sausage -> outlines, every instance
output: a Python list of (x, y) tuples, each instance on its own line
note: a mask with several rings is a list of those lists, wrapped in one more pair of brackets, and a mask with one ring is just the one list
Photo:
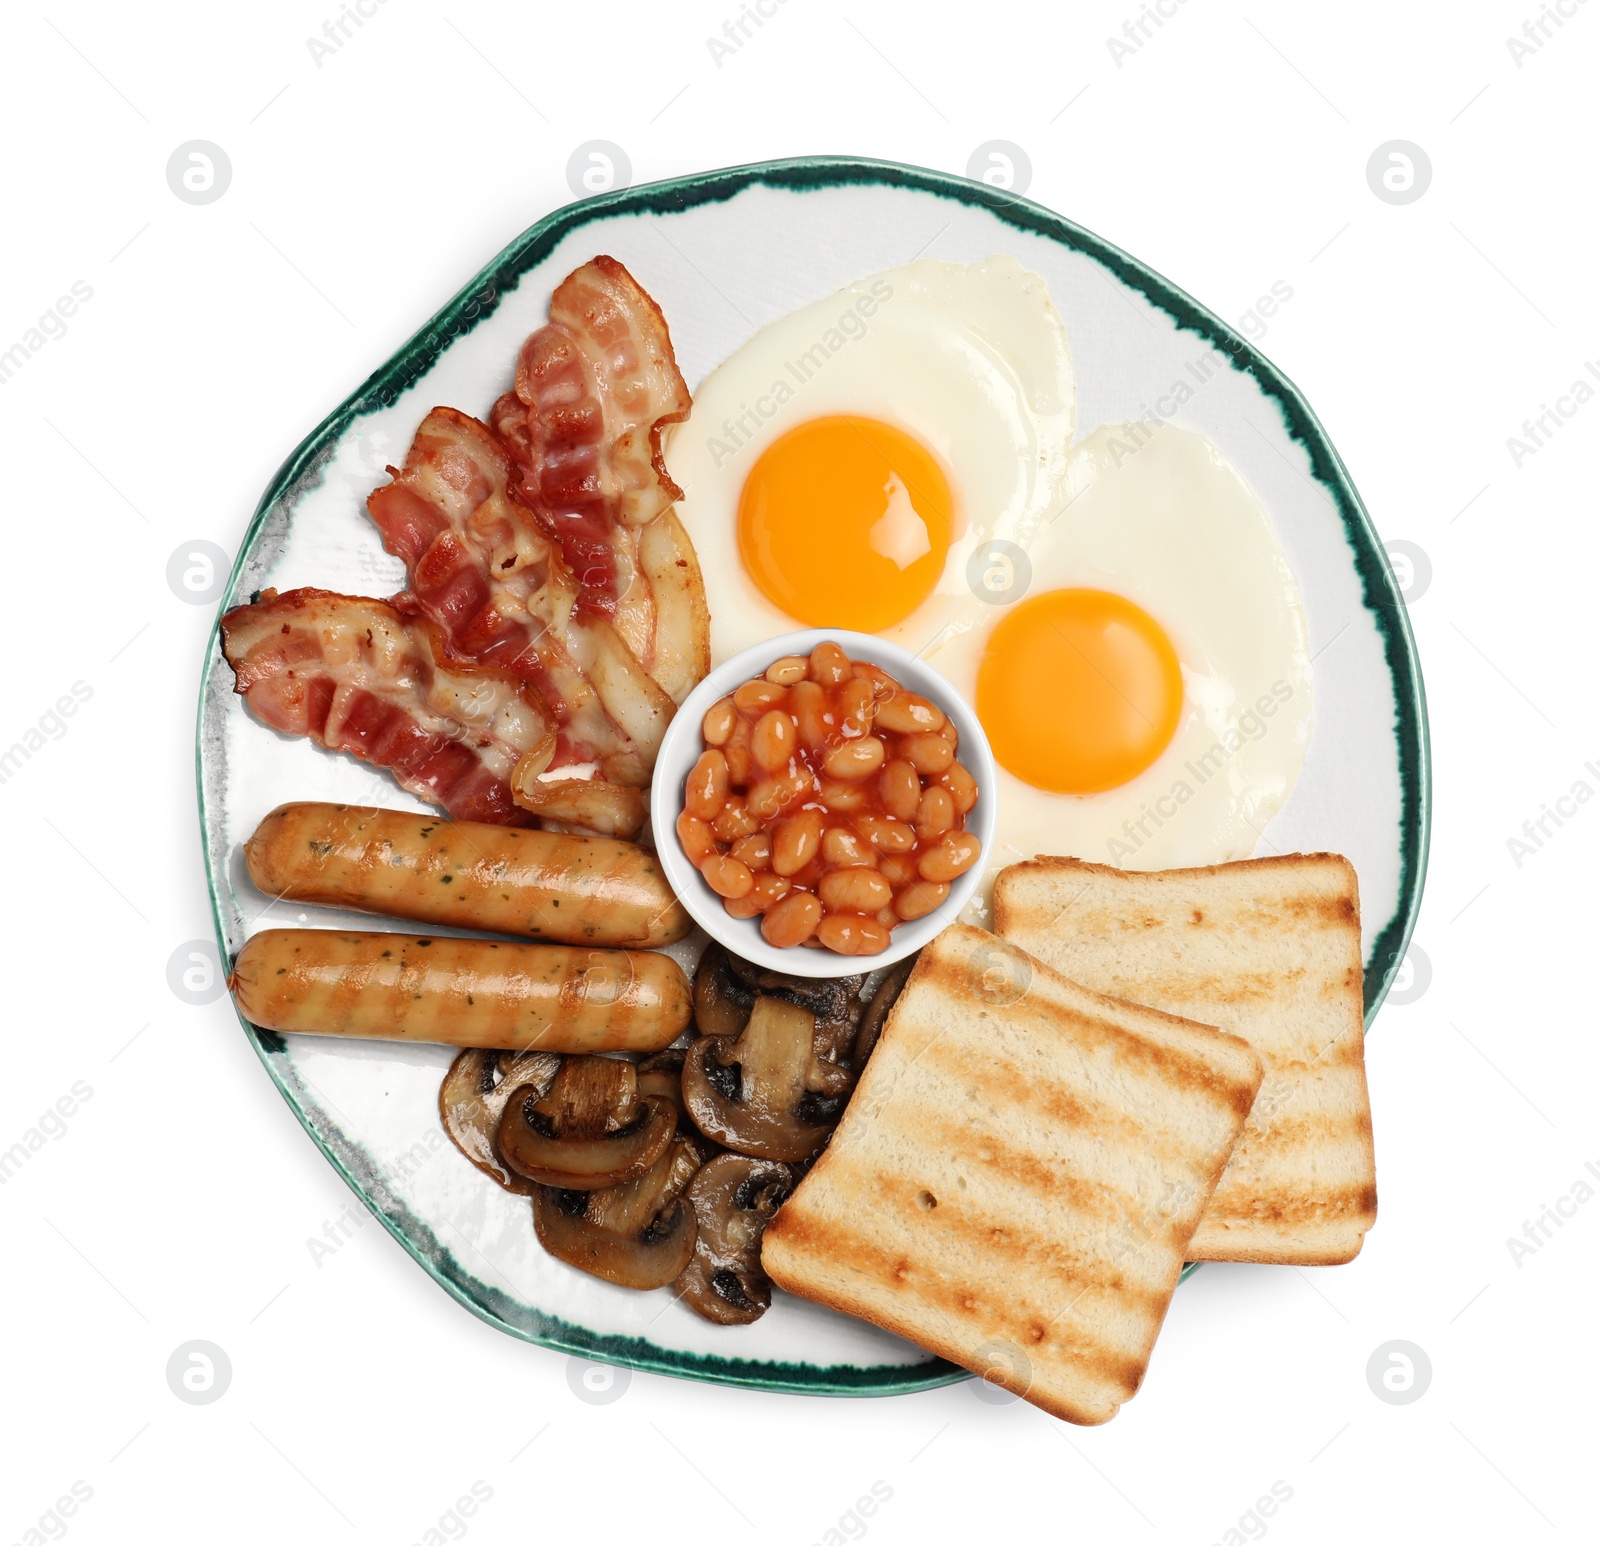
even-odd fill
[(668, 1046), (688, 1026), (692, 1007), (689, 983), (674, 960), (660, 953), (334, 930), (272, 929), (252, 935), (238, 955), (229, 984), (242, 1015), (253, 1024), (269, 1030), (434, 1043), (465, 1047), (583, 1053), (623, 1050), (653, 1052)]
[(281, 805), (262, 821), (244, 849), (252, 881), (269, 896), (570, 944), (654, 948), (686, 938), (693, 923), (670, 889), (654, 855), (630, 842), (446, 819), (434, 815), (316, 802)]

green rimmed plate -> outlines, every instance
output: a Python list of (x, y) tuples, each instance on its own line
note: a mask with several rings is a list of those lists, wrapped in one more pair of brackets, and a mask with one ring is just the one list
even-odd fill
[[(1261, 496), (1300, 582), (1316, 664), (1317, 724), (1300, 782), (1267, 834), (1275, 849), (1333, 849), (1350, 855), (1361, 877), (1369, 1022), (1402, 958), (1421, 895), (1428, 831), (1428, 742), (1422, 685), (1405, 611), (1385, 555), (1338, 455), (1296, 389), (1245, 340), (1145, 266), (1054, 213), (981, 183), (890, 163), (821, 158), (749, 166), (624, 190), (557, 211), (528, 230), (304, 440), (271, 482), (246, 533), (222, 609), (268, 585), (305, 585), (386, 596), (404, 583), (363, 512), (366, 495), (402, 457), (420, 418), (437, 403), (483, 414), (507, 382), (520, 341), (542, 321), (553, 285), (597, 251), (619, 257), (662, 306), (691, 387), (761, 326), (864, 275), (926, 256), (970, 262), (1003, 251), (1044, 276), (1068, 327), (1078, 376), (1080, 437), (1101, 424), (1145, 417), (1200, 352), (1224, 361), (1174, 419), (1208, 433)], [(751, 1328), (712, 1328), (663, 1293), (634, 1294), (573, 1272), (542, 1253), (524, 1201), (496, 1189), (445, 1141), (435, 1103), (449, 1050), (275, 1035), (246, 1027), (269, 1074), (324, 1154), (413, 1256), (446, 1290), (487, 1321), (529, 1341), (616, 1363), (741, 1385), (822, 1393), (880, 1394), (919, 1389), (964, 1375), (885, 1333), (785, 1295)], [(213, 638), (200, 701), (198, 764), (203, 841), (220, 947), (229, 959), (257, 927), (355, 924), (354, 915), (307, 914), (258, 894), (244, 872), (240, 848), (262, 815), (288, 798), (410, 805), (385, 775), (272, 733), (247, 716)]]

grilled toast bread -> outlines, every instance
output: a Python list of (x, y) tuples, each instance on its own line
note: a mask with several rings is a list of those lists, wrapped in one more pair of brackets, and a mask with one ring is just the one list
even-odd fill
[(1139, 873), (1068, 859), (1043, 858), (1009, 867), (996, 878), (995, 927), (1006, 937), (1083, 986), (1221, 1027), (1249, 1041), (1265, 1064), (1266, 1079), (1236, 1150), (1190, 1244), (1190, 1259), (1307, 1265), (1345, 1263), (1356, 1256), (1377, 1214), (1373, 1141), (1364, 1061), (1362, 960), (1356, 874), (1346, 858), (1331, 854), (1295, 854), (1194, 869)]
[(1138, 1389), (1197, 1222), (1236, 1140), (1261, 1080), (1261, 1063), (1242, 1039), (1086, 991), (990, 933), (956, 924), (928, 944), (892, 1012), (830, 1145), (766, 1229), (761, 1263), (784, 1289), (880, 1325), (988, 1378), (1069, 1422), (1104, 1422)]

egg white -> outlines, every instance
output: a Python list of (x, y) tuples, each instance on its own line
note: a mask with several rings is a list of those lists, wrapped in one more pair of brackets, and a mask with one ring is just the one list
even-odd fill
[[(973, 703), (979, 662), (994, 625), (1023, 599), (1061, 588), (1086, 587), (1116, 592), (1145, 609), (1165, 630), (1179, 657), (1185, 693), (1179, 725), (1170, 744), (1149, 768), (1121, 787), (1089, 796), (1042, 791), (1000, 769), (998, 831), (988, 870), (1041, 854), (1070, 856), (1140, 870), (1212, 864), (1249, 856), (1296, 783), (1313, 725), (1312, 679), (1304, 613), (1296, 581), (1260, 502), (1213, 443), (1197, 432), (1157, 423), (1103, 426), (1074, 449), (1061, 507), (1034, 540), (1014, 590), (995, 606), (976, 600), (925, 658)], [(1050, 713), (1052, 683), (1038, 682), (1040, 713)]]
[(1066, 332), (1042, 279), (1001, 255), (971, 266), (926, 260), (860, 280), (838, 293), (787, 315), (752, 337), (700, 385), (688, 420), (671, 428), (663, 448), (669, 471), (684, 493), (676, 508), (702, 559), (710, 615), (712, 663), (801, 625), (764, 597), (739, 560), (737, 509), (743, 482), (763, 451), (778, 437), (813, 418), (849, 414), (882, 420), (913, 436), (940, 459), (950, 480), (957, 532), (936, 590), (910, 617), (882, 635), (917, 650), (958, 615), (971, 594), (965, 570), (976, 547), (995, 538), (1025, 546), (1060, 496), (1075, 419), (1076, 389)]

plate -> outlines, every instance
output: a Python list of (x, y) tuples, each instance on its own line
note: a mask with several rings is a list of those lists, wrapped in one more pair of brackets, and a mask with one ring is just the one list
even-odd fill
[[(1389, 562), (1339, 456), (1298, 391), (1247, 340), (1138, 261), (1051, 211), (984, 184), (896, 164), (834, 157), (756, 164), (613, 192), (549, 214), (507, 249), (303, 441), (272, 480), (244, 537), (222, 611), (264, 587), (308, 585), (382, 596), (403, 588), (402, 565), (384, 553), (363, 501), (404, 453), (422, 416), (440, 403), (483, 415), (508, 382), (519, 344), (543, 320), (554, 284), (597, 252), (617, 256), (662, 306), (691, 389), (759, 327), (858, 278), (924, 256), (972, 262), (1002, 251), (1044, 277), (1068, 328), (1078, 381), (1078, 438), (1101, 424), (1144, 417), (1198, 356), (1221, 362), (1175, 420), (1207, 433), (1261, 497), (1300, 583), (1316, 665), (1317, 723), (1299, 784), (1265, 835), (1278, 851), (1335, 849), (1353, 858), (1361, 880), (1368, 1023), (1401, 961), (1420, 900), (1427, 848), (1429, 792), (1426, 710), (1413, 641)], [(545, 1255), (535, 1239), (527, 1202), (495, 1187), (453, 1149), (439, 1127), (435, 1101), (451, 1050), (274, 1034), (245, 1027), (269, 1075), (327, 1158), (427, 1273), (481, 1318), (525, 1340), (598, 1360), (738, 1385), (822, 1393), (881, 1394), (925, 1388), (966, 1375), (885, 1332), (780, 1293), (766, 1316), (747, 1328), (711, 1327), (663, 1291), (639, 1295), (575, 1272)], [(198, 778), (205, 859), (219, 944), (227, 960), (258, 927), (359, 924), (356, 915), (305, 911), (257, 893), (244, 870), (241, 847), (265, 812), (289, 798), (416, 806), (384, 774), (269, 730), (246, 715), (214, 634), (205, 664), (199, 714)]]

